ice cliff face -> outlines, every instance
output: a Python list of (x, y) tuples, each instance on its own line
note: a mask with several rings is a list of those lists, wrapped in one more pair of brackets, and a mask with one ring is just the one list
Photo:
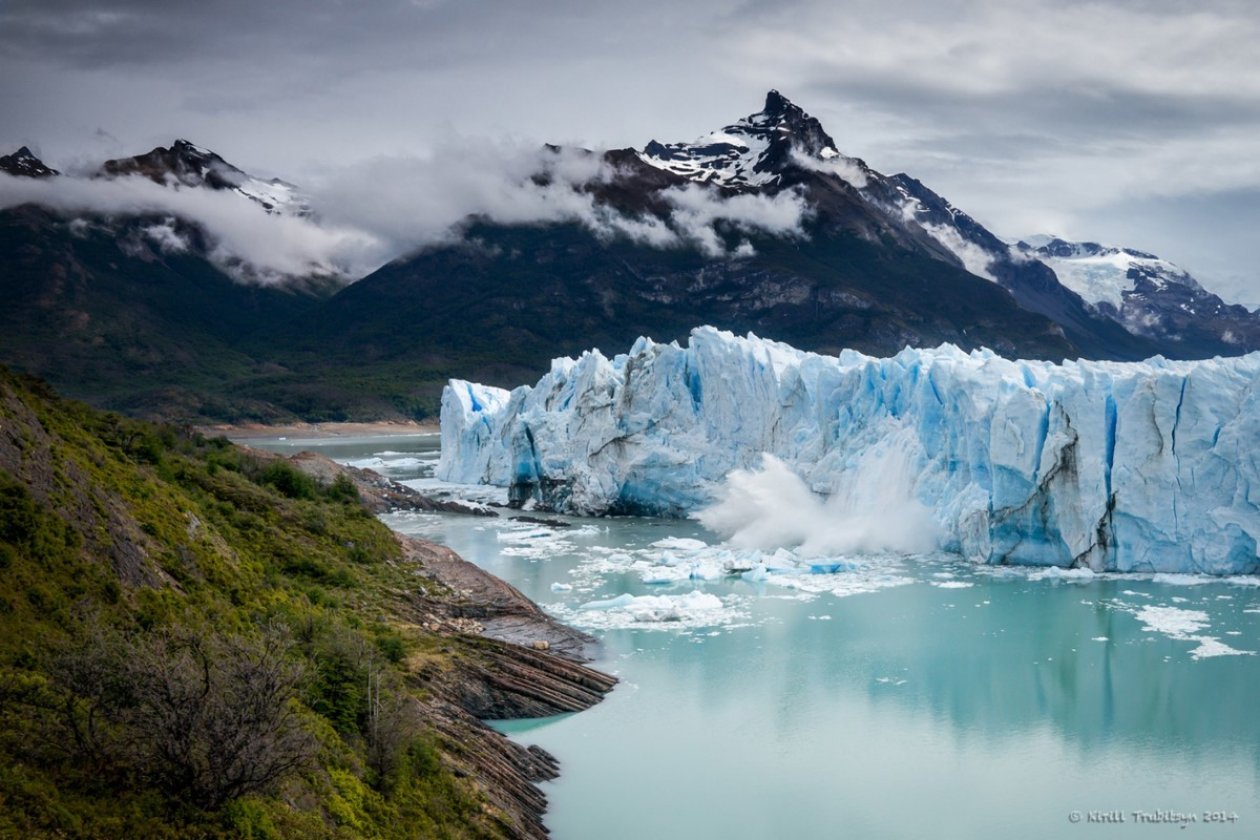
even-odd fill
[(570, 512), (692, 513), (713, 501), (731, 470), (757, 467), (766, 452), (778, 458), (819, 493), (860, 499), (865, 492), (903, 486), (905, 504), (928, 508), (938, 525), (938, 545), (983, 562), (1088, 567), (1095, 570), (1233, 573), (1258, 572), (1260, 462), (1254, 445), (1260, 438), (1259, 355), (1196, 362), (1068, 363), (1009, 361), (986, 352), (965, 353), (949, 346), (878, 359), (847, 350), (839, 358), (814, 355), (755, 337), (741, 338), (707, 327), (694, 330), (687, 348), (640, 339), (628, 354), (609, 360), (595, 350), (577, 359), (558, 359), (536, 386), (507, 391), (455, 380), (445, 390), (442, 408), (442, 454), (437, 475), (449, 481), (510, 486), (512, 498)]

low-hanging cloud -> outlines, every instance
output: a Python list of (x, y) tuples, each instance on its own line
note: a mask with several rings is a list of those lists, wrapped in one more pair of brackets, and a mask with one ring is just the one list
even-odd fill
[[(801, 191), (789, 190), (773, 194), (752, 193), (724, 196), (697, 183), (665, 190), (664, 198), (673, 208), (670, 218), (681, 235), (698, 245), (707, 254), (714, 257), (726, 255), (726, 246), (716, 227), (720, 221), (742, 233), (765, 233), (783, 236), (804, 237), (802, 223), (811, 211)], [(747, 254), (752, 245), (744, 241), (735, 250), (737, 256)]]
[[(317, 206), (338, 223), (372, 231), (400, 254), (456, 237), (465, 220), (474, 217), (501, 224), (580, 223), (602, 238), (621, 236), (652, 247), (697, 247), (713, 258), (729, 254), (718, 227), (721, 222), (738, 232), (799, 236), (809, 208), (800, 192), (726, 196), (696, 183), (663, 189), (660, 196), (671, 209), (667, 219), (651, 215), (627, 215), (600, 202), (591, 188), (616, 178), (619, 172), (599, 154), (582, 149), (451, 138), (426, 156), (380, 157), (333, 172), (314, 192)], [(746, 255), (749, 247), (741, 242), (732, 253)]]
[(816, 157), (799, 149), (793, 149), (791, 157), (793, 162), (805, 169), (835, 176), (846, 182), (856, 189), (864, 190), (869, 184), (868, 172), (858, 159), (839, 154), (826, 158)]
[[(366, 231), (298, 217), (269, 214), (258, 204), (234, 192), (164, 186), (141, 177), (102, 179), (63, 177), (36, 179), (0, 175), (0, 209), (31, 203), (45, 206), (71, 217), (82, 214), (106, 216), (143, 215), (169, 216), (200, 225), (211, 240), (210, 259), (239, 278), (262, 283), (282, 282), (288, 278), (321, 275), (352, 278), (372, 263), (380, 264), (385, 252), (381, 240)], [(167, 254), (180, 250), (182, 241), (170, 225), (163, 223), (145, 229), (156, 245)]]
[[(381, 157), (331, 170), (310, 191), (313, 216), (273, 214), (237, 192), (159, 184), (142, 177), (98, 178), (69, 176), (43, 179), (19, 178), (0, 174), (0, 209), (33, 202), (69, 215), (121, 216), (152, 215), (194, 223), (208, 235), (210, 260), (245, 282), (275, 283), (319, 274), (353, 282), (391, 259), (458, 239), (471, 218), (504, 225), (580, 223), (601, 239), (621, 237), (655, 248), (694, 247), (713, 258), (750, 256), (755, 251), (745, 238), (728, 247), (727, 236), (754, 233), (800, 237), (809, 209), (802, 193), (725, 195), (699, 183), (674, 186), (661, 191), (660, 198), (669, 209), (665, 216), (623, 213), (598, 199), (598, 188), (622, 174), (600, 154), (583, 149), (459, 139), (438, 147), (430, 155)], [(173, 223), (164, 221), (144, 228), (153, 245), (168, 255), (188, 248)]]

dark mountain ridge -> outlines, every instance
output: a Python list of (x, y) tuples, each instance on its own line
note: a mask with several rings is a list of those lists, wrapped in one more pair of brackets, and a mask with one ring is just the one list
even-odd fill
[[(584, 220), (510, 225), (470, 216), (453, 239), (399, 258), (339, 291), (328, 278), (290, 278), (286, 288), (238, 283), (211, 255), (204, 232), (185, 219), (149, 217), (73, 218), (31, 206), (0, 210), (6, 337), (0, 344), (3, 359), (52, 379), (70, 393), (131, 412), (219, 419), (360, 419), (431, 414), (446, 378), (456, 376), (507, 386), (537, 378), (553, 358), (595, 347), (618, 353), (641, 334), (665, 341), (683, 338), (700, 323), (757, 334), (823, 353), (852, 348), (879, 355), (945, 342), (1032, 358), (1193, 358), (1260, 348), (1260, 319), (1149, 263), (1133, 265), (1130, 286), (1114, 306), (1056, 275), (1065, 258), (1004, 241), (909, 174), (886, 176), (842, 152), (818, 120), (774, 90), (760, 111), (690, 143), (649, 142), (644, 148), (579, 153), (550, 146), (550, 153), (598, 155), (605, 171), (585, 183), (550, 184), (577, 192), (602, 216), (625, 223), (605, 230)], [(233, 191), (277, 214), (308, 215), (310, 205), (285, 181), (257, 179), (210, 151), (181, 140), (141, 155), (105, 162), (97, 177), (141, 176), (170, 188)], [(57, 173), (25, 150), (0, 160), (10, 174), (49, 178)], [(750, 220), (739, 215), (749, 206), (799, 209), (795, 224)], [(654, 245), (634, 236), (634, 225), (656, 231)], [(547, 169), (532, 178), (536, 186), (560, 177)], [(709, 215), (686, 215), (697, 204)]]
[(48, 167), (24, 145), (15, 152), (8, 155), (0, 156), (0, 171), (16, 177), (46, 178), (61, 174), (57, 171)]

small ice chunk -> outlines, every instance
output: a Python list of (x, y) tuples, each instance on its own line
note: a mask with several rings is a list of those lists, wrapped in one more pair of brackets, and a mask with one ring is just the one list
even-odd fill
[(765, 582), (769, 576), (765, 564), (757, 564), (757, 565), (741, 574), (742, 579), (752, 582)]
[(1063, 568), (1055, 566), (1050, 566), (1043, 570), (1030, 575), (1029, 579), (1035, 581), (1046, 580), (1076, 582), (1087, 582), (1093, 580), (1096, 576), (1092, 570), (1084, 567), (1076, 568)]
[(668, 537), (651, 543), (651, 546), (656, 548), (677, 550), (682, 551), (698, 551), (707, 548), (709, 544), (697, 539), (674, 537)]

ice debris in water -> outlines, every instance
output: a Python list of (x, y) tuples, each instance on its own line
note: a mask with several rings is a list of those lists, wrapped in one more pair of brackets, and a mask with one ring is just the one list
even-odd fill
[(1254, 655), (1253, 651), (1238, 650), (1227, 645), (1214, 637), (1203, 634), (1210, 624), (1207, 612), (1166, 606), (1143, 605), (1134, 612), (1137, 619), (1145, 625), (1144, 631), (1161, 633), (1173, 639), (1199, 642), (1198, 647), (1191, 651), (1192, 658), (1197, 659), (1227, 655)]
[(606, 629), (633, 627), (648, 629), (677, 629), (731, 624), (744, 615), (736, 597), (727, 595), (725, 600), (713, 594), (699, 591), (668, 595), (640, 595), (624, 594), (609, 598), (589, 601), (574, 609), (562, 606), (552, 608), (562, 618), (583, 627)]

